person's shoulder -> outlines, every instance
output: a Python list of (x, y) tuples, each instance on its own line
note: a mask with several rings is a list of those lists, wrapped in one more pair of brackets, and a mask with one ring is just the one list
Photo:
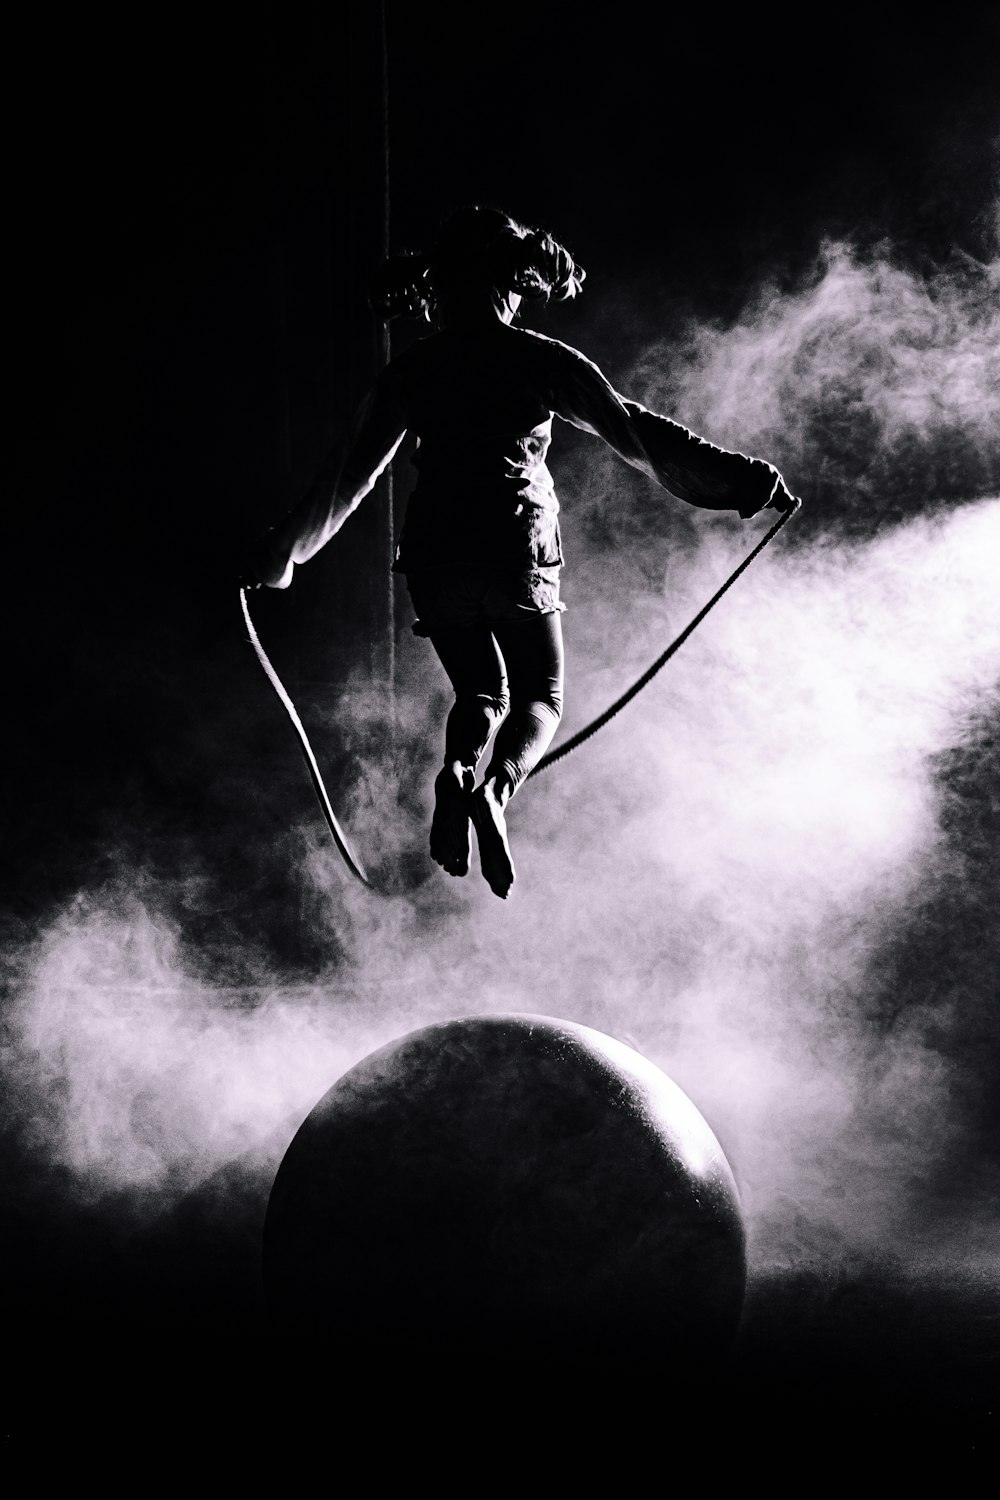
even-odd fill
[(388, 394), (394, 395), (401, 399), (424, 381), (444, 357), (443, 337), (438, 331), (419, 338), (402, 350), (394, 354), (387, 364), (383, 366), (376, 378), (376, 385)]
[(556, 358), (565, 357), (580, 359), (585, 358), (579, 351), (564, 342), (532, 329), (524, 328), (510, 329), (517, 338), (525, 340), (539, 352), (545, 354), (549, 354)]
[(598, 367), (579, 350), (563, 341), (530, 329), (519, 329), (518, 336), (529, 341), (531, 351), (540, 363), (547, 369), (562, 373), (578, 373), (586, 370), (599, 372)]

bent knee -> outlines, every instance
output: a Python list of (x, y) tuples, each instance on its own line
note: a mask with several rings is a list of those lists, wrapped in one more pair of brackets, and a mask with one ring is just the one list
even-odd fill
[(560, 689), (554, 688), (539, 695), (515, 700), (513, 705), (515, 712), (520, 711), (528, 714), (542, 721), (553, 721), (558, 725), (563, 711), (563, 696)]
[(498, 722), (506, 716), (511, 706), (510, 692), (505, 687), (494, 693), (484, 693), (461, 695), (457, 698), (457, 702), (472, 705), (486, 713), (490, 719)]
[(564, 698), (562, 674), (546, 674), (536, 674), (535, 678), (524, 684), (518, 682), (514, 696), (514, 707), (524, 707), (531, 711), (554, 717), (557, 722), (562, 717)]

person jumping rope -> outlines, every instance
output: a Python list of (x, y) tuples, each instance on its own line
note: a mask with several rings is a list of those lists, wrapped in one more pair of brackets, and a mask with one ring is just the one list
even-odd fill
[[(513, 323), (523, 298), (567, 300), (580, 292), (586, 273), (549, 233), (523, 226), (499, 210), (472, 205), (448, 218), (431, 253), (391, 256), (375, 273), (370, 290), (371, 305), (381, 317), (416, 316), (431, 322), (434, 332), (388, 363), (375, 380), (349, 428), (303, 499), (252, 547), (243, 571), (243, 586), (288, 588), (296, 565), (310, 560), (340, 529), (389, 464), (407, 431), (416, 435), (416, 480), (392, 568), (404, 575), (417, 618), (415, 633), (430, 640), (455, 691), (445, 730), (444, 763), (436, 778), (429, 851), (436, 862), (453, 877), (468, 874), (474, 827), (482, 872), (495, 895), (506, 898), (516, 877), (505, 822), (505, 807), (550, 745), (561, 718), (563, 695), (560, 509), (546, 461), (554, 415), (604, 440), (624, 460), (685, 502), (711, 510), (734, 510), (745, 520), (769, 506), (783, 512), (798, 506), (775, 466), (761, 459), (726, 450), (617, 393), (596, 365), (573, 347)], [(477, 770), (493, 732), (493, 753), (478, 785)]]

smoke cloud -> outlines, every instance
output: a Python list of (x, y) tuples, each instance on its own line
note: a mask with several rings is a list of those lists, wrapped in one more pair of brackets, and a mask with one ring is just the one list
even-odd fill
[[(131, 870), (82, 894), (17, 957), (21, 979), (4, 1064), (21, 1136), (87, 1200), (133, 1191), (165, 1208), (237, 1155), (251, 1162), (263, 1189), (300, 1120), (346, 1067), (403, 1031), (458, 1015), (521, 1009), (575, 1019), (637, 1046), (690, 1094), (724, 1144), (743, 1191), (758, 1268), (907, 1246), (926, 1255), (949, 1212), (962, 1220), (968, 1254), (987, 1254), (1000, 1206), (1000, 1176), (975, 1131), (985, 1063), (976, 1044), (997, 972), (982, 918), (990, 830), (973, 817), (956, 830), (945, 768), (960, 751), (980, 766), (1000, 694), (1000, 626), (995, 559), (1000, 553), (997, 267), (966, 263), (930, 276), (827, 244), (807, 285), (762, 289), (733, 326), (689, 327), (681, 339), (645, 346), (631, 370), (609, 370), (623, 390), (718, 441), (774, 459), (807, 505), (708, 618), (663, 674), (595, 740), (521, 790), (509, 819), (519, 879), (510, 902), (498, 903), (476, 872), (451, 882), (423, 854), (448, 685), (424, 642), (401, 643), (396, 750), (377, 760), (369, 752), (385, 706), (359, 684), (346, 691), (335, 731), (368, 757), (338, 810), (387, 889), (377, 896), (348, 881), (316, 815), (299, 821), (303, 899), (331, 956), (315, 984), (286, 984), (276, 964), (243, 985), (220, 985), (187, 943), (177, 890)], [(569, 560), (567, 736), (605, 707), (682, 628), (758, 538), (760, 525), (684, 508), (591, 443), (569, 446), (559, 468)], [(972, 1150), (978, 1217), (948, 1203), (941, 1172)], [(948, 922), (948, 961), (926, 962), (928, 924)]]

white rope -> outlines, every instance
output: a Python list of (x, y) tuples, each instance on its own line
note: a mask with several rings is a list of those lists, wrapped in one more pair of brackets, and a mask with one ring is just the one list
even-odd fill
[(265, 652), (254, 627), (249, 611), (245, 589), (240, 587), (240, 600), (250, 642), (264, 671), (287, 713), (296, 731), (310, 771), (315, 789), (328, 825), (338, 849), (348, 868), (354, 876), (366, 885), (371, 886), (367, 873), (351, 847), (337, 820), (306, 732), (293, 703)]

